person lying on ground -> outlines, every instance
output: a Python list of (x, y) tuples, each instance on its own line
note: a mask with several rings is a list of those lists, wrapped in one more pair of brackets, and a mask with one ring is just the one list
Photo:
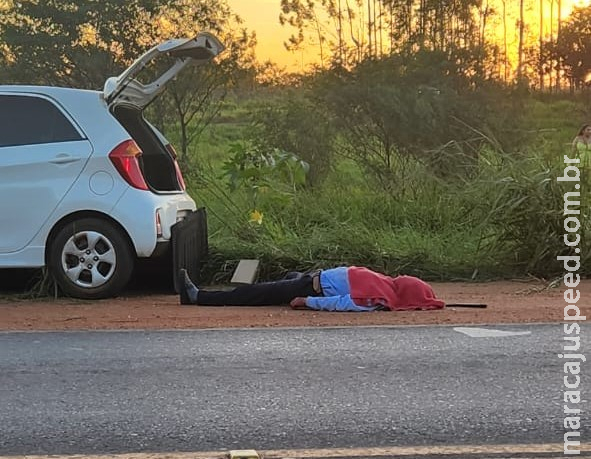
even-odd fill
[(401, 276), (393, 277), (373, 271), (367, 268), (351, 266), (320, 270), (310, 273), (295, 273), (282, 280), (245, 285), (226, 291), (210, 291), (198, 288), (191, 280), (185, 270), (181, 270), (179, 274), (180, 301), (182, 305), (221, 306), (252, 306), (289, 305), (295, 309), (308, 309), (330, 311), (419, 310), (441, 309), (445, 307), (445, 303), (436, 297), (430, 285), (418, 278), (410, 276)]

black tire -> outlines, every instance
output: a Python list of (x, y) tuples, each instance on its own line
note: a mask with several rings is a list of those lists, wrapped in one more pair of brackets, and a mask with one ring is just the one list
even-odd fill
[(127, 285), (133, 272), (135, 262), (135, 258), (127, 238), (120, 229), (108, 221), (97, 218), (84, 218), (68, 224), (59, 229), (50, 242), (48, 266), (55, 280), (65, 295), (83, 299), (101, 299), (115, 296)]

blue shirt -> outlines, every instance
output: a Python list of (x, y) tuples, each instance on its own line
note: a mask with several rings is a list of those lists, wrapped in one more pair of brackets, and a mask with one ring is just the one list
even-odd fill
[(323, 296), (319, 297), (313, 297), (311, 296), (306, 298), (306, 304), (310, 309), (329, 311), (349, 311), (362, 312), (375, 310), (375, 308), (358, 306), (353, 301), (350, 294), (350, 287), (348, 278), (347, 267), (341, 267), (321, 271), (320, 276), (320, 283), (322, 288)]

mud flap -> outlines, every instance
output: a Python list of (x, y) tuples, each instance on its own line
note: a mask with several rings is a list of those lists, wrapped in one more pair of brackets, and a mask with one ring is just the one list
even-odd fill
[(194, 282), (200, 282), (201, 267), (204, 263), (208, 253), (208, 240), (207, 217), (205, 208), (200, 208), (190, 214), (183, 220), (178, 222), (171, 227), (172, 249), (173, 279), (175, 292), (179, 293), (178, 274), (180, 269), (186, 269), (189, 275)]

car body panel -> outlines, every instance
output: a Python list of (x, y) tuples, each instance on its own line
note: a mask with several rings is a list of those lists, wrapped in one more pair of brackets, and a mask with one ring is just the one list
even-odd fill
[(92, 152), (92, 145), (86, 140), (81, 141), (37, 145), (25, 145), (0, 148), (0, 196), (4, 197), (0, 201), (0, 254), (18, 251), (28, 244), (43, 225), (51, 216), (79, 176)]
[[(196, 209), (195, 201), (186, 193), (179, 193), (172, 195), (159, 195), (148, 193), (129, 187), (109, 214), (123, 226), (131, 237), (138, 257), (149, 257), (154, 252), (157, 242), (169, 242), (171, 237), (171, 228), (179, 219)], [(158, 238), (156, 234), (156, 212), (160, 213), (162, 232), (162, 237)], [(138, 226), (137, 219), (139, 215), (147, 224)]]

